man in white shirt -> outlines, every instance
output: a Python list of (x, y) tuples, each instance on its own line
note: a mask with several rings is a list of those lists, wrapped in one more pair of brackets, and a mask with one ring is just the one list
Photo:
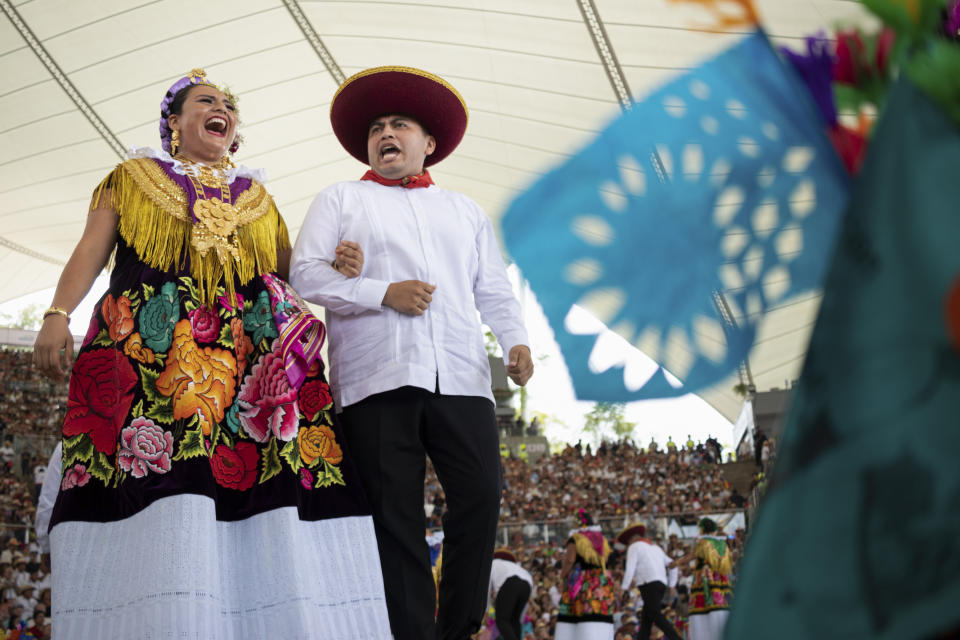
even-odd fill
[(522, 618), (529, 602), (534, 585), (532, 575), (522, 567), (509, 549), (504, 548), (495, 551), (491, 571), (490, 586), (488, 598), (488, 610), (491, 603), (494, 607), (496, 624), (502, 640), (522, 640)]
[(644, 523), (637, 523), (628, 527), (618, 534), (617, 541), (627, 547), (627, 554), (623, 579), (621, 587), (625, 592), (635, 582), (638, 586), (643, 601), (639, 639), (648, 640), (654, 623), (670, 640), (683, 640), (676, 629), (666, 618), (661, 609), (662, 602), (668, 586), (673, 587), (677, 584), (678, 569), (668, 567), (673, 562), (660, 547), (645, 537), (646, 531)]
[[(400, 66), (366, 70), (345, 81), (334, 97), (330, 113), (334, 131), (346, 151), (371, 168), (360, 181), (338, 183), (324, 190), (311, 205), (296, 243), (291, 264), (291, 284), (306, 299), (326, 307), (332, 388), (347, 442), (373, 510), (391, 626), (396, 640), (464, 639), (477, 630), (482, 622), (499, 510), (501, 483), (499, 446), (488, 362), (477, 312), (495, 334), (504, 350), (508, 376), (523, 386), (534, 370), (527, 337), (490, 222), (477, 204), (463, 195), (435, 186), (425, 168), (447, 156), (461, 142), (468, 115), (460, 94), (438, 76)], [(426, 455), (430, 456), (448, 501), (444, 518), (443, 573), (435, 622), (436, 599), (424, 536), (423, 491)], [(360, 276), (349, 280), (336, 271), (339, 243), (348, 237), (363, 250), (364, 262)]]

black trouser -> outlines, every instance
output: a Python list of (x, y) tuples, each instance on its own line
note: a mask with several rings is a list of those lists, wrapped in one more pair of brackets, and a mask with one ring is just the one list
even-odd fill
[[(465, 640), (480, 627), (486, 605), (501, 493), (501, 474), (499, 444), (493, 404), (485, 398), (470, 396), (446, 396), (410, 386), (369, 397), (342, 410), (341, 419), (345, 438), (373, 512), (390, 621), (395, 640)], [(426, 454), (431, 459), (446, 497), (447, 510), (443, 517), (442, 577), (439, 589), (439, 608), (435, 622), (436, 598), (425, 535), (424, 486)]]
[(654, 623), (670, 640), (683, 640), (676, 629), (666, 618), (661, 610), (663, 597), (666, 591), (666, 585), (658, 581), (642, 584), (639, 589), (643, 602), (641, 614), (640, 632), (639, 630), (638, 640), (649, 640), (651, 631)]
[(522, 624), (521, 617), (522, 613), (529, 600), (531, 589), (530, 584), (515, 575), (505, 581), (498, 592), (494, 602), (496, 624), (502, 640), (522, 640)]

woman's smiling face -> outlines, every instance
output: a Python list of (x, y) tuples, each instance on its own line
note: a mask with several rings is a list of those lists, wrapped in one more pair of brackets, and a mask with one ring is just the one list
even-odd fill
[(214, 87), (203, 85), (195, 85), (189, 89), (180, 114), (173, 114), (167, 119), (171, 129), (179, 131), (179, 153), (192, 160), (207, 163), (216, 162), (227, 153), (236, 136), (237, 120), (235, 106), (230, 98)]

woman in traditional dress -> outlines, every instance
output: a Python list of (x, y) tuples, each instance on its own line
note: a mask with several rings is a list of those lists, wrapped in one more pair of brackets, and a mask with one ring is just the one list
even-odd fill
[[(235, 99), (195, 70), (172, 86), (161, 103), (161, 149), (138, 148), (95, 189), (83, 236), (63, 272), (34, 349), (37, 366), (56, 377), (73, 354), (67, 320), (113, 252), (111, 283), (96, 309), (73, 367), (63, 434), (63, 478), (49, 527), (53, 569), (53, 626), (58, 637), (73, 640), (112, 638), (390, 638), (373, 525), (357, 476), (344, 451), (319, 353), (325, 329), (280, 277), (286, 273), (290, 246), (287, 230), (258, 172), (232, 165), (226, 154), (238, 145)], [(357, 275), (363, 258), (355, 246), (340, 248), (336, 265), (345, 275)]]
[(614, 586), (606, 567), (606, 562), (612, 549), (598, 526), (594, 526), (591, 516), (581, 507), (575, 514), (580, 528), (572, 532), (567, 542), (561, 570), (560, 579), (564, 585), (558, 610), (558, 620), (554, 636), (555, 640), (611, 640), (614, 636), (613, 618), (614, 598)]
[(701, 534), (696, 543), (692, 552), (676, 560), (673, 564), (683, 566), (696, 559), (696, 568), (690, 591), (688, 640), (719, 640), (723, 635), (723, 631), (729, 611), (732, 592), (729, 577), (732, 570), (731, 555), (725, 537), (716, 535), (718, 527), (712, 518), (702, 518), (698, 524)]

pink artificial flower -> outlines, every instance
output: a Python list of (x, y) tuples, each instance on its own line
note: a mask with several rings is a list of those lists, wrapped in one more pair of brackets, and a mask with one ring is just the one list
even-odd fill
[(118, 453), (118, 463), (121, 469), (129, 473), (137, 479), (146, 476), (148, 472), (163, 473), (170, 471), (173, 446), (173, 436), (148, 418), (141, 416), (133, 420), (130, 425), (122, 430), (120, 449)]

